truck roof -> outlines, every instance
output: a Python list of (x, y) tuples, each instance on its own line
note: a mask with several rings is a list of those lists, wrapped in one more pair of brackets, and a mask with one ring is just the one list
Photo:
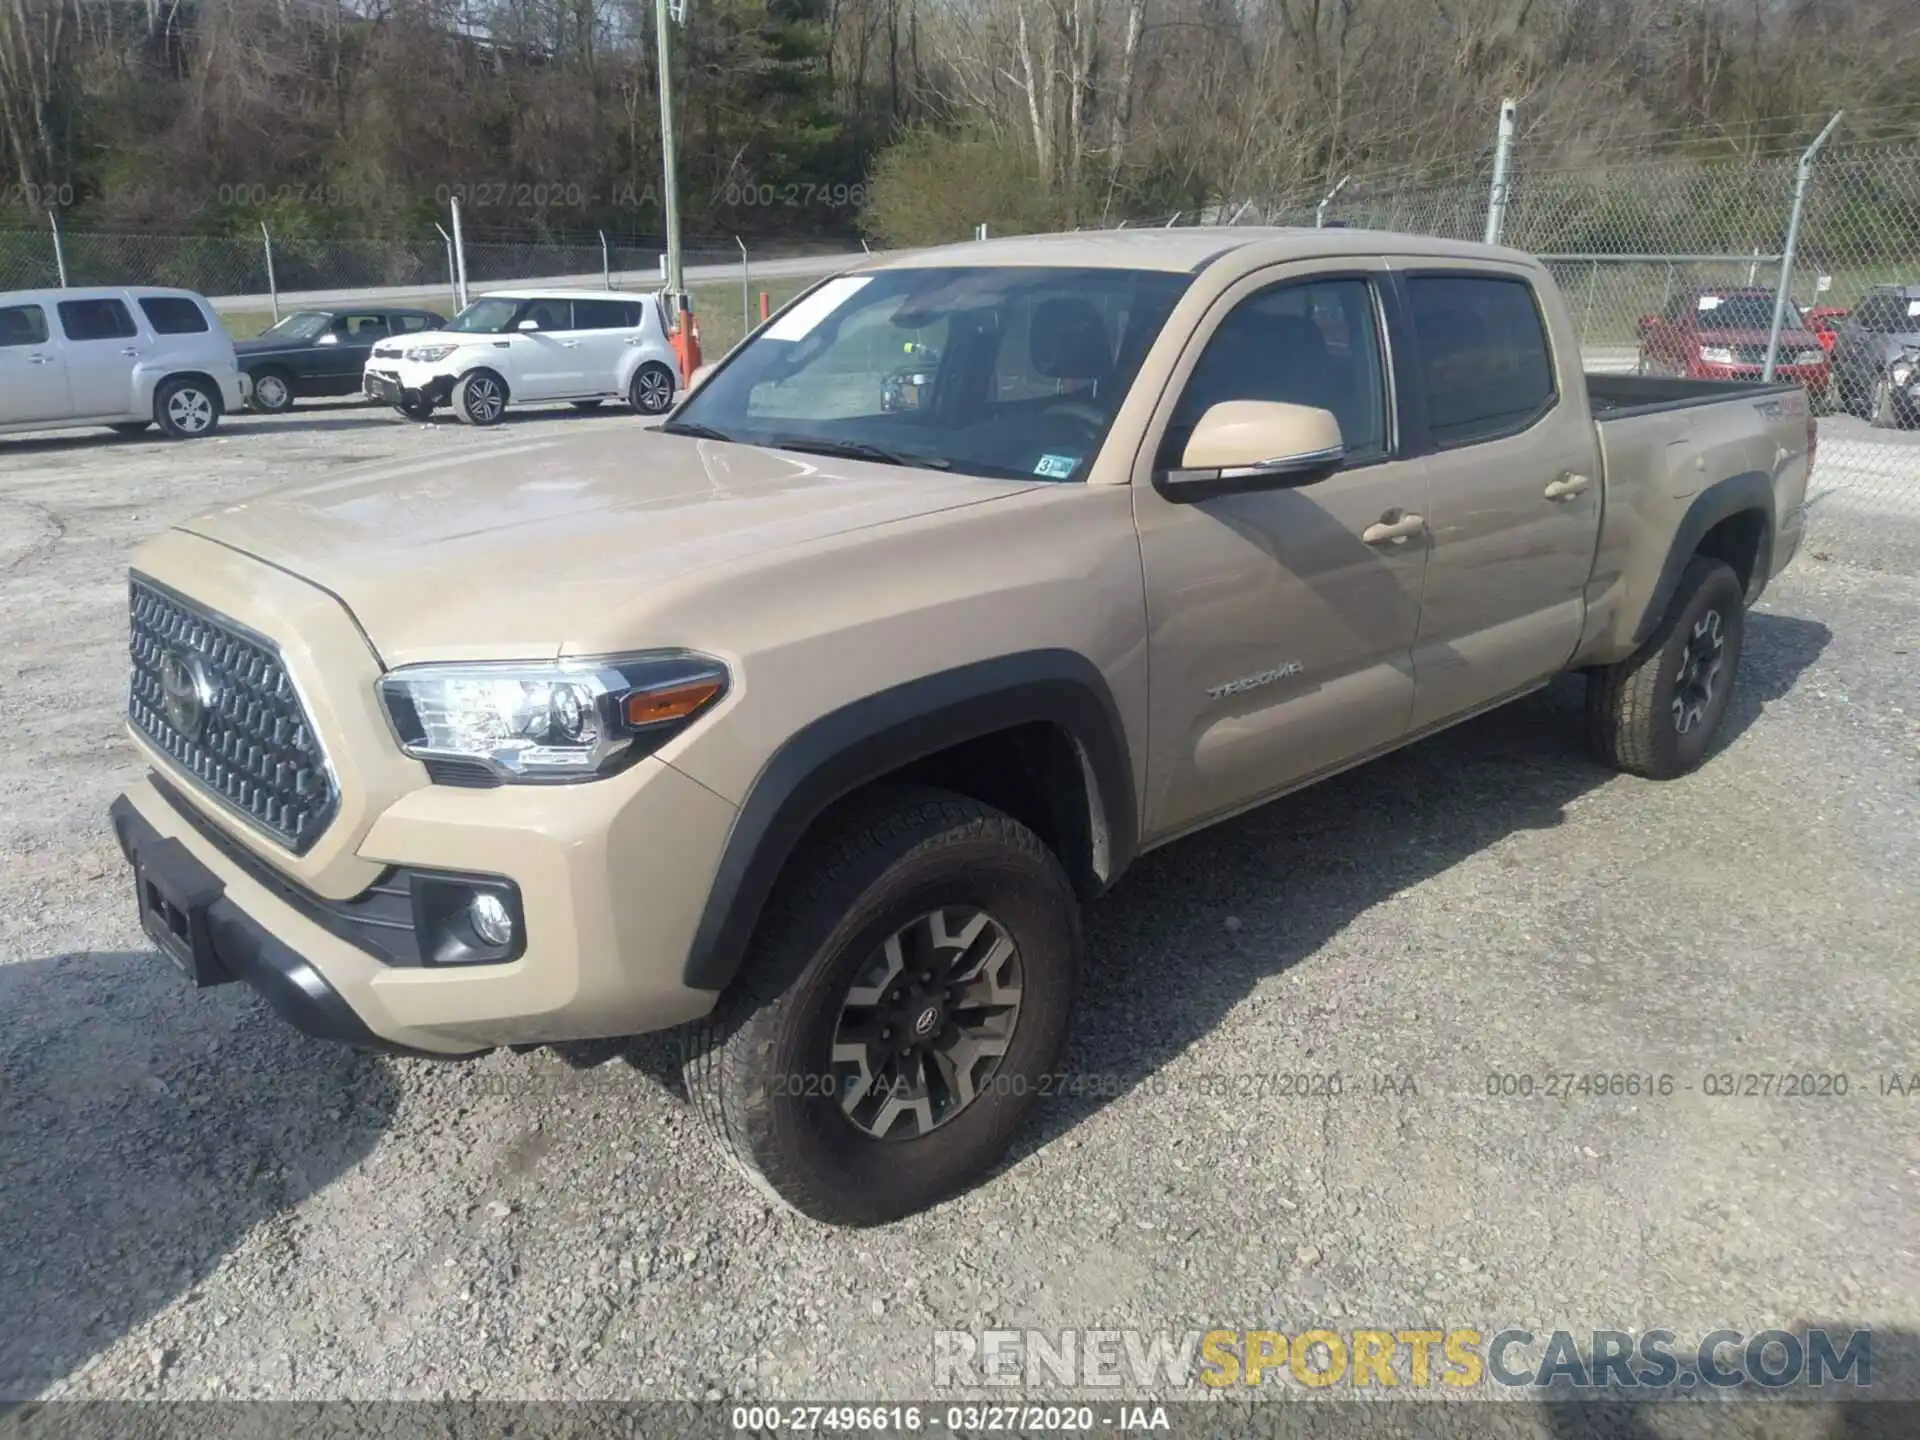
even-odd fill
[(1521, 252), (1481, 243), (1391, 232), (1343, 228), (1205, 226), (1197, 227), (1087, 231), (1018, 236), (957, 243), (890, 257), (877, 257), (869, 269), (898, 269), (943, 266), (1044, 266), (1139, 269), (1191, 274), (1231, 251), (1259, 246), (1274, 260), (1393, 254), (1530, 261)]

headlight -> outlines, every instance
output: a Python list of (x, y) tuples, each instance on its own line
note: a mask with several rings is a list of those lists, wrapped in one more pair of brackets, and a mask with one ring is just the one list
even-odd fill
[(1804, 366), (1815, 365), (1825, 362), (1826, 354), (1824, 350), (1816, 348), (1799, 350), (1795, 352), (1791, 363), (1797, 366)]
[(1708, 364), (1729, 365), (1735, 364), (1734, 351), (1728, 347), (1702, 347), (1699, 352), (1701, 361)]
[(384, 676), (378, 686), (402, 750), (415, 759), (465, 762), (483, 768), (488, 778), (510, 782), (549, 782), (591, 779), (614, 772), (658, 747), (726, 693), (730, 677), (723, 663), (695, 652), (671, 650), (621, 656), (524, 663), (432, 664), (403, 667)]
[(458, 346), (451, 344), (437, 344), (410, 348), (405, 353), (405, 358), (410, 361), (433, 363), (444, 359), (455, 352)]

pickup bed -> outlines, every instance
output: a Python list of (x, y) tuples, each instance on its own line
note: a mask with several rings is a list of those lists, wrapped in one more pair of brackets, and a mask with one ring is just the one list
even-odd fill
[(112, 807), (149, 935), (200, 986), (247, 980), (292, 1024), (347, 1043), (447, 1056), (682, 1026), (688, 1089), (718, 1143), (769, 1196), (826, 1221), (870, 1224), (914, 1211), (976, 1180), (1003, 1150), (1060, 1059), (1081, 961), (1079, 904), (1117, 883), (1138, 854), (1579, 671), (1600, 760), (1660, 780), (1706, 760), (1735, 679), (1747, 608), (1799, 545), (1816, 430), (1799, 388), (1586, 376), (1563, 303), (1540, 264), (1506, 249), (1363, 231), (1198, 230), (1021, 238), (919, 253), (823, 281), (702, 375), (666, 424), (507, 438), (492, 449), (347, 473), (182, 524), (141, 547), (130, 580), (130, 734), (152, 769)]

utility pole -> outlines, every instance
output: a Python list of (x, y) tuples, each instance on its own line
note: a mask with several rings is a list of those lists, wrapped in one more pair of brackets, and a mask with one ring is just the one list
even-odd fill
[(1510, 164), (1516, 128), (1517, 101), (1503, 98), (1500, 108), (1494, 171), (1490, 192), (1484, 242), (1491, 245), (1501, 243), (1508, 202)]
[(669, 33), (670, 22), (684, 19), (687, 0), (655, 0), (658, 61), (658, 85), (662, 144), (667, 265), (666, 281), (668, 308), (675, 315), (679, 315), (684, 287), (676, 170), (676, 158)]

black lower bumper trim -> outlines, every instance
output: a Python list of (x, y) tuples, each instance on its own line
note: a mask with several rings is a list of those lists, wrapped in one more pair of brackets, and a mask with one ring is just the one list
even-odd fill
[[(190, 870), (195, 906), (202, 911), (214, 962), (221, 974), (209, 978), (216, 984), (223, 979), (244, 981), (259, 993), (285, 1022), (316, 1038), (389, 1053), (446, 1059), (464, 1058), (397, 1045), (376, 1035), (311, 963), (249, 916), (226, 894), (220, 878), (183, 851), (168, 856), (167, 865), (175, 875)], [(157, 853), (165, 840), (126, 796), (120, 796), (110, 806), (110, 815), (122, 852), (138, 869), (144, 856)]]

